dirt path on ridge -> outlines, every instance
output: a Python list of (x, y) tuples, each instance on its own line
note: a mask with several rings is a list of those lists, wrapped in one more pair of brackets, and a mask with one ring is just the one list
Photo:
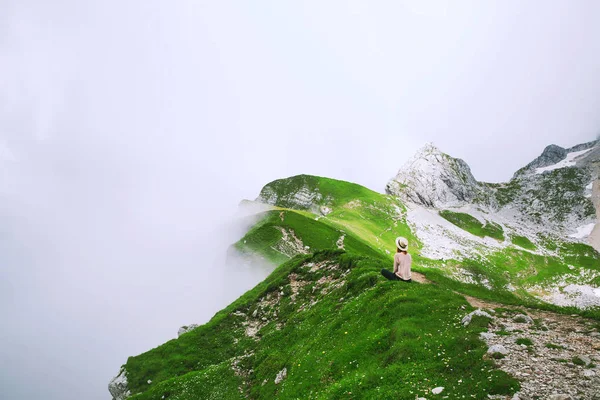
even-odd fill
[(413, 280), (420, 283), (426, 283), (428, 284), (433, 283), (428, 279), (426, 278), (424, 274), (418, 272), (412, 271), (411, 272), (411, 280)]

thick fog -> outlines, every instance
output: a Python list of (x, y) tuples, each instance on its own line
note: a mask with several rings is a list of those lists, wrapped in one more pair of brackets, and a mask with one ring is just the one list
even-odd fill
[(175, 337), (180, 325), (206, 322), (213, 314), (262, 279), (268, 270), (224, 262), (227, 246), (243, 235), (246, 226), (235, 217), (240, 199), (255, 198), (265, 182), (304, 172), (352, 181), (380, 191), (401, 166), (424, 142), (433, 141), (443, 150), (468, 162), (479, 180), (504, 181), (552, 142), (567, 147), (596, 138), (600, 125), (600, 3), (593, 1), (469, 1), (311, 2), (155, 1), (0, 0), (0, 339), (0, 384), (3, 399), (108, 399), (107, 383), (127, 359)]

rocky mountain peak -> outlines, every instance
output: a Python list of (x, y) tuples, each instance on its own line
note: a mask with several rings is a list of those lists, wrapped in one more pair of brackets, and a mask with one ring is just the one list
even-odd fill
[(552, 170), (551, 166), (561, 167), (575, 165), (577, 159), (584, 158), (589, 158), (590, 153), (593, 153), (592, 149), (600, 144), (597, 140), (592, 142), (585, 143), (566, 149), (554, 144), (547, 146), (544, 150), (541, 155), (514, 174), (513, 179), (534, 173), (540, 173), (546, 170)]
[(415, 154), (398, 172), (396, 176), (386, 186), (386, 193), (401, 197), (411, 202), (424, 205), (428, 207), (439, 207), (451, 205), (456, 206), (471, 202), (479, 195), (482, 189), (473, 176), (469, 167), (463, 160), (454, 158), (442, 152), (433, 143), (428, 143)]
[(554, 144), (551, 144), (545, 148), (540, 157), (539, 156), (534, 162), (535, 164), (536, 160), (540, 167), (551, 165), (556, 163), (565, 159), (568, 153), (566, 149)]
[(528, 173), (529, 172), (534, 171), (539, 168), (547, 167), (558, 163), (567, 158), (568, 152), (566, 149), (554, 144), (551, 144), (545, 148), (541, 155), (521, 169), (514, 174), (513, 179)]
[(433, 142), (428, 142), (422, 147), (417, 151), (416, 156), (419, 157), (419, 156), (424, 157), (437, 155), (441, 155), (440, 156), (444, 154)]

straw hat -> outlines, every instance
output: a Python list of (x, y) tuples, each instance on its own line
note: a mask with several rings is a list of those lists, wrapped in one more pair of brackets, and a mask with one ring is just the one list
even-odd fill
[(398, 249), (399, 249), (402, 251), (406, 251), (408, 247), (408, 242), (406, 238), (402, 237), (398, 237), (395, 242)]

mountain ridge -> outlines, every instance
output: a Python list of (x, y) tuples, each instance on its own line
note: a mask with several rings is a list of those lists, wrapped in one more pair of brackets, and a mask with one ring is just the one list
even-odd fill
[[(575, 390), (592, 400), (593, 391), (583, 384), (559, 380), (561, 386), (549, 386), (523, 376), (509, 366), (517, 352), (510, 341), (497, 341), (499, 335), (513, 335), (502, 328), (514, 323), (515, 307), (527, 315), (527, 310), (547, 310), (557, 313), (584, 316), (600, 322), (600, 273), (600, 253), (584, 243), (589, 234), (569, 237), (564, 233), (596, 218), (582, 204), (595, 208), (598, 185), (595, 154), (597, 145), (583, 150), (591, 151), (569, 160), (559, 154), (552, 165), (530, 165), (529, 173), (503, 184), (480, 183), (474, 179), (467, 164), (429, 145), (413, 158), (411, 180), (388, 182), (390, 192), (382, 194), (352, 183), (304, 174), (266, 183), (256, 200), (241, 203), (258, 211), (258, 222), (229, 250), (248, 260), (249, 269), (254, 259), (272, 263), (275, 269), (265, 280), (216, 315), (208, 323), (188, 329), (177, 338), (128, 360), (108, 387), (115, 400), (223, 398), (393, 398), (411, 399), (442, 391), (442, 396), (509, 399), (516, 393), (523, 399), (551, 394), (553, 390)], [(408, 237), (415, 271), (425, 276), (424, 283), (405, 286), (383, 280), (378, 271), (391, 265), (394, 238), (399, 235)], [(591, 362), (578, 366), (593, 386), (600, 382)], [(531, 342), (544, 322), (532, 320), (531, 329), (517, 324)], [(511, 349), (504, 364), (492, 350), (500, 343)], [(479, 312), (466, 302), (466, 297), (489, 309), (487, 313)], [(544, 362), (563, 368), (545, 349)], [(566, 190), (554, 189), (548, 182), (564, 182)], [(397, 382), (397, 375), (410, 376), (409, 382)], [(580, 356), (588, 357), (593, 340)], [(535, 211), (546, 208), (545, 213), (536, 218)], [(537, 168), (557, 167), (537, 173)], [(599, 325), (589, 331), (600, 334)]]
[[(567, 236), (575, 234), (580, 227), (598, 219), (594, 205), (590, 199), (592, 183), (597, 180), (600, 173), (600, 142), (593, 141), (565, 149), (555, 145), (548, 146), (540, 156), (526, 166), (517, 171), (510, 181), (503, 183), (491, 183), (479, 182), (474, 178), (465, 162), (447, 155), (430, 144), (421, 149), (398, 173), (386, 186), (387, 193), (400, 197), (407, 202), (430, 208), (445, 209), (456, 209), (470, 205), (475, 205), (489, 213), (512, 214), (512, 218), (516, 224), (522, 220), (539, 225), (541, 229)], [(574, 155), (573, 160), (568, 159), (569, 155)]]

